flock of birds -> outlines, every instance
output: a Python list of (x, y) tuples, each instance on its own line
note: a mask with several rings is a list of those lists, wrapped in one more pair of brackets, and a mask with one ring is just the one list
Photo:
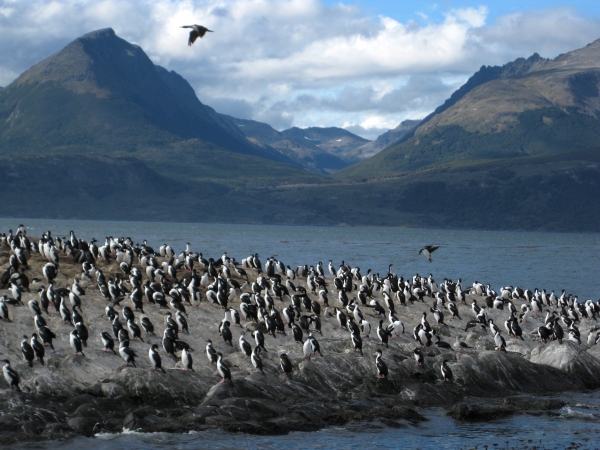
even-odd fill
[[(540, 341), (569, 339), (582, 344), (578, 325), (583, 319), (596, 320), (600, 312), (599, 303), (588, 300), (583, 303), (563, 290), (560, 296), (537, 289), (532, 291), (510, 286), (503, 287), (499, 293), (477, 281), (465, 289), (460, 278), (456, 283), (446, 278), (439, 286), (430, 274), (427, 278), (416, 275), (409, 279), (393, 274), (391, 264), (385, 277), (370, 271), (363, 275), (358, 267), (351, 267), (343, 261), (337, 269), (330, 260), (328, 264), (329, 280), (323, 265), (291, 267), (273, 257), (267, 258), (264, 266), (256, 253), (238, 262), (225, 253), (218, 259), (205, 259), (202, 254), (191, 251), (189, 244), (178, 254), (166, 243), (156, 251), (145, 242), (135, 245), (130, 238), (106, 238), (104, 245), (98, 246), (96, 238), (87, 243), (71, 231), (68, 238), (53, 237), (49, 230), (36, 241), (28, 237), (22, 224), (15, 233), (0, 234), (0, 250), (10, 248), (9, 264), (0, 277), (0, 289), (9, 289), (10, 295), (0, 295), (0, 317), (7, 326), (11, 321), (10, 308), (23, 306), (22, 293), (37, 285), (39, 300), (33, 299), (28, 302), (36, 331), (22, 339), (21, 352), (29, 367), (36, 359), (43, 366), (46, 346), (54, 350), (53, 341), (56, 337), (45, 319), (54, 308), (64, 323), (73, 327), (68, 336), (74, 357), (84, 354), (90, 335), (82, 313), (82, 299), (88, 290), (96, 288), (106, 302), (105, 313), (113, 332), (103, 331), (99, 335), (105, 352), (119, 354), (127, 366), (134, 365), (139, 355), (129, 344), (133, 339), (143, 342), (142, 329), (151, 337), (157, 329), (146, 314), (136, 323), (136, 314), (153, 305), (166, 311), (161, 345), (165, 355), (180, 362), (184, 370), (193, 370), (193, 350), (179, 335), (189, 333), (187, 307), (197, 307), (203, 302), (223, 309), (224, 316), (218, 327), (220, 337), (226, 345), (233, 347), (231, 325), (241, 325), (241, 319), (255, 324), (248, 340), (244, 331), (238, 339), (239, 350), (250, 360), (256, 371), (264, 374), (261, 353), (265, 351), (265, 333), (274, 337), (289, 330), (295, 342), (301, 343), (304, 359), (309, 361), (315, 353), (323, 356), (315, 332), (323, 336), (321, 317), (336, 321), (339, 329), (348, 331), (354, 352), (363, 353), (363, 339), (369, 338), (372, 330), (368, 315), (379, 321), (375, 332), (381, 345), (389, 349), (389, 341), (405, 333), (404, 323), (398, 318), (397, 307), (432, 301), (430, 311), (436, 326), (429, 324), (426, 311), (413, 330), (415, 365), (424, 365), (424, 348), (433, 345), (461, 353), (470, 347), (457, 336), (453, 344), (443, 341), (438, 331), (449, 313), (451, 320), (461, 320), (458, 305), (467, 305), (467, 295), (473, 296), (471, 304), (473, 319), (467, 320), (464, 331), (480, 328), (491, 332), (497, 351), (506, 351), (506, 343), (501, 330), (488, 315), (488, 309), (507, 310), (509, 315), (504, 324), (508, 336), (523, 340), (522, 323), (547, 308), (544, 324), (536, 328)], [(222, 383), (228, 381), (233, 385), (231, 370), (211, 341), (207, 339), (206, 356), (210, 364), (215, 364)], [(81, 272), (69, 287), (55, 287), (61, 264), (61, 259), (81, 265)], [(164, 372), (159, 344), (152, 344), (147, 351), (152, 370)], [(48, 287), (42, 286), (42, 279), (28, 279), (32, 255), (45, 263), (41, 271)], [(19, 389), (19, 375), (5, 358), (2, 372), (11, 388)], [(379, 378), (387, 378), (390, 373), (379, 348), (375, 356), (375, 366)], [(285, 351), (279, 350), (279, 363), (283, 373), (291, 377), (294, 366)], [(442, 380), (452, 382), (453, 373), (444, 359), (440, 369)], [(591, 327), (587, 345), (600, 343), (600, 333)], [(431, 255), (438, 247), (428, 246), (420, 250), (431, 262)], [(98, 262), (103, 262), (105, 270), (113, 266), (113, 277), (107, 279)], [(333, 292), (338, 305), (331, 307), (329, 297)], [(239, 310), (230, 305), (237, 297)], [(517, 300), (524, 301), (518, 309), (514, 304)], [(483, 298), (483, 303), (478, 305), (477, 297)], [(275, 302), (282, 304), (281, 312)]]

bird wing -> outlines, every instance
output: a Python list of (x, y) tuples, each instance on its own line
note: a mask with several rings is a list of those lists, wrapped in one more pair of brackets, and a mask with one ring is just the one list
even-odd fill
[(210, 30), (205, 27), (199, 27), (198, 33), (199, 31), (199, 37), (202, 38), (206, 33), (207, 32), (212, 32), (212, 30)]
[(189, 34), (188, 46), (190, 46), (195, 42), (199, 35), (197, 31), (196, 30), (192, 30)]
[(432, 253), (440, 247), (438, 246), (426, 246), (425, 248), (427, 249), (429, 253)]

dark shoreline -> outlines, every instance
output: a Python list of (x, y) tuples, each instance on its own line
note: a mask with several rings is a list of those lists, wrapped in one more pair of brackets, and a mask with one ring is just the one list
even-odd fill
[[(571, 393), (592, 392), (587, 389), (563, 390), (547, 383), (559, 383), (565, 380), (558, 370), (540, 371), (547, 386), (528, 392), (509, 390), (492, 395), (473, 396), (471, 392), (481, 393), (493, 386), (463, 385), (432, 380), (428, 381), (362, 380), (363, 384), (338, 396), (323, 394), (309, 396), (285, 393), (286, 398), (268, 397), (259, 374), (236, 380), (235, 388), (223, 383), (213, 386), (199, 404), (185, 404), (181, 398), (161, 396), (159, 391), (153, 401), (146, 401), (140, 396), (133, 396), (117, 383), (98, 383), (69, 398), (65, 397), (3, 391), (0, 395), (0, 445), (56, 440), (63, 441), (78, 435), (92, 437), (98, 433), (120, 433), (125, 429), (148, 433), (160, 432), (179, 433), (219, 429), (229, 432), (259, 435), (281, 435), (299, 431), (315, 431), (334, 426), (376, 422), (392, 428), (401, 428), (429, 420), (427, 412), (431, 408), (442, 408), (447, 415), (458, 421), (491, 421), (515, 415), (558, 415), (557, 411), (566, 405), (565, 398)], [(519, 355), (505, 354), (507, 363), (524, 359)], [(282, 376), (269, 376), (284, 384), (294, 384)], [(415, 376), (428, 378), (428, 366), (423, 373), (415, 372)], [(125, 368), (119, 372), (128, 372), (130, 377), (135, 369)], [(590, 384), (577, 380), (570, 386)], [(271, 392), (279, 388), (268, 387)], [(299, 392), (307, 387), (301, 386)]]

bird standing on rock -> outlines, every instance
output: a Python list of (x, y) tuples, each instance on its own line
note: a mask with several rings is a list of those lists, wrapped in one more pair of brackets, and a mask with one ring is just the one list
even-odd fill
[(21, 392), (19, 385), (19, 381), (20, 379), (18, 374), (15, 370), (11, 368), (9, 360), (2, 360), (5, 364), (3, 367), (3, 374), (5, 379), (9, 384), (11, 391), (14, 385), (17, 391)]
[(291, 378), (292, 368), (293, 370), (292, 364), (289, 358), (286, 353), (282, 352), (279, 356), (280, 356), (280, 365), (282, 369), (282, 370), (286, 375), (289, 378)]
[(228, 379), (233, 387), (233, 382), (231, 377), (231, 373), (229, 368), (225, 362), (223, 360), (223, 356), (221, 352), (216, 353), (218, 357), (217, 364), (217, 370), (220, 375), (223, 379), (219, 383), (224, 383)]
[(451, 370), (447, 365), (448, 360), (444, 359), (442, 364), (441, 367), (441, 372), (443, 379), (444, 382), (451, 382), (453, 379), (453, 374)]
[(152, 371), (160, 370), (164, 373), (166, 373), (163, 367), (162, 366), (160, 354), (158, 352), (158, 345), (154, 343), (149, 351), (149, 358), (153, 366)]
[(389, 372), (388, 374), (388, 369), (386, 364), (382, 359), (382, 350), (378, 349), (376, 352), (376, 360), (375, 362), (378, 374), (378, 378), (383, 379), (387, 379)]

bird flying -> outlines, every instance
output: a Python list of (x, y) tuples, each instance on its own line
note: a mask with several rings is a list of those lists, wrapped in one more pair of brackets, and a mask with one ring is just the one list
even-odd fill
[(431, 263), (432, 261), (431, 254), (440, 247), (438, 246), (426, 246), (420, 250), (419, 253), (419, 254), (423, 253), (428, 259)]
[(188, 25), (180, 27), (182, 28), (190, 28), (192, 29), (189, 34), (188, 46), (190, 46), (195, 42), (198, 37), (202, 38), (208, 32), (213, 32), (213, 31), (201, 25), (193, 24), (195, 25)]

